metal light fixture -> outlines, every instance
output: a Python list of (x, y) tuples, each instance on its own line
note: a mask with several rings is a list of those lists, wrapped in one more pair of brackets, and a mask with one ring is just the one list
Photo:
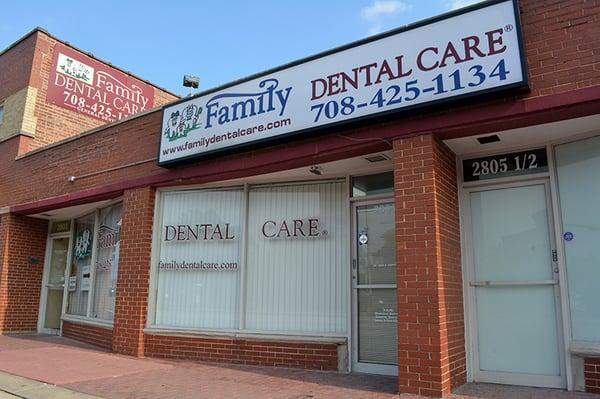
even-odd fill
[(314, 165), (310, 167), (309, 172), (315, 175), (319, 175), (318, 176), (322, 175), (323, 171), (322, 167), (317, 165)]
[(185, 87), (189, 87), (190, 89), (189, 94), (191, 97), (192, 93), (192, 89), (196, 89), (200, 86), (199, 85), (200, 78), (195, 76), (189, 75), (184, 75), (183, 80), (183, 86)]

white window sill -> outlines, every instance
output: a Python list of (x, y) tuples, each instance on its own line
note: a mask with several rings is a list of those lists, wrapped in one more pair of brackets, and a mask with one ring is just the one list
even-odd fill
[(278, 332), (271, 332), (267, 333), (263, 332), (223, 330), (204, 330), (180, 328), (174, 328), (159, 326), (152, 326), (144, 329), (144, 333), (154, 335), (183, 336), (192, 336), (212, 338), (223, 338), (248, 339), (270, 341), (282, 341), (312, 343), (323, 343), (346, 344), (348, 340), (347, 336), (331, 335), (300, 335), (292, 333)]
[(64, 314), (61, 319), (68, 322), (87, 325), (109, 329), (113, 329), (113, 322), (104, 320), (95, 319), (79, 316)]
[(586, 356), (600, 356), (600, 343), (596, 342), (577, 341), (573, 341), (570, 345), (570, 352), (575, 355)]

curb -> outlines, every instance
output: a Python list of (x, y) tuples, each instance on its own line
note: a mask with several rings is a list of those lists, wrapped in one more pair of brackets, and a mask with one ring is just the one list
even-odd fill
[(54, 385), (14, 375), (8, 373), (0, 372), (0, 399), (89, 399), (101, 399), (100, 397), (77, 392)]

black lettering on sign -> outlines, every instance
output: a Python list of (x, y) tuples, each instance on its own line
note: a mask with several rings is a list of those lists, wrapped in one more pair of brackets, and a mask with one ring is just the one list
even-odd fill
[(546, 148), (540, 148), (527, 151), (508, 153), (485, 157), (463, 160), (463, 177), (465, 182), (493, 179), (535, 173), (542, 173), (548, 171), (548, 164)]

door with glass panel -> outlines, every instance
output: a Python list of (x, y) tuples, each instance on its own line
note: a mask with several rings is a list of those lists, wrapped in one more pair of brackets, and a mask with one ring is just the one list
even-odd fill
[(557, 267), (548, 181), (541, 181), (467, 190), (469, 210), (466, 215), (470, 225), (467, 241), (467, 257), (469, 265), (469, 287), (471, 319), (468, 323), (472, 337), (473, 376), (475, 381), (561, 388), (565, 387), (564, 358), (562, 344)]
[(62, 312), (64, 288), (65, 288), (65, 271), (68, 260), (69, 240), (69, 236), (65, 237), (55, 238), (50, 239), (50, 243), (49, 259), (46, 265), (47, 269), (45, 281), (45, 294), (41, 324), (41, 332), (56, 334), (60, 333), (60, 325)]
[(354, 251), (352, 270), (353, 302), (353, 371), (369, 373), (397, 375), (397, 313), (394, 202), (389, 200), (355, 203), (353, 207)]

